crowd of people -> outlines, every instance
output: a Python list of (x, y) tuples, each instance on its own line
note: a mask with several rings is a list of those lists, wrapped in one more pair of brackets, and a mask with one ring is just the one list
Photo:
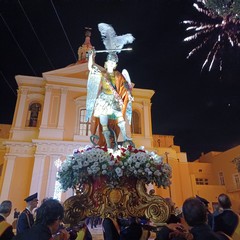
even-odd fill
[[(240, 239), (240, 226), (239, 215), (231, 209), (231, 201), (228, 195), (221, 193), (218, 197), (218, 207), (212, 214), (208, 209), (209, 202), (205, 199), (198, 196), (189, 198), (184, 201), (182, 208), (182, 214), (176, 213), (174, 204), (168, 197), (166, 200), (171, 208), (172, 213), (169, 218), (166, 224), (157, 231), (155, 240), (217, 240), (235, 240)], [(74, 228), (68, 229), (63, 227), (62, 222), (64, 215), (64, 209), (62, 205), (58, 200), (50, 198), (44, 199), (38, 208), (38, 197), (36, 193), (24, 199), (27, 206), (22, 212), (17, 214), (16, 235), (12, 225), (7, 222), (6, 218), (10, 215), (12, 208), (12, 202), (8, 200), (3, 201), (0, 205), (0, 240), (76, 240), (92, 240), (93, 238), (88, 228), (88, 221), (82, 222)], [(101, 221), (103, 232), (103, 236), (104, 240), (144, 240), (149, 238), (151, 229), (145, 228), (147, 222), (147, 218), (135, 218), (137, 217), (126, 218), (120, 217), (116, 219), (110, 214)]]
[(9, 224), (6, 218), (10, 215), (12, 208), (12, 202), (8, 200), (4, 201), (0, 204), (0, 239), (3, 240), (52, 240), (56, 234), (59, 235), (59, 240), (66, 240), (70, 239), (70, 235), (66, 229), (60, 227), (60, 225), (64, 215), (64, 210), (62, 204), (58, 200), (50, 198), (43, 201), (39, 208), (37, 207), (38, 203), (37, 193), (36, 193), (24, 199), (27, 205), (25, 209), (20, 213), (15, 210), (14, 213), (14, 224), (17, 229), (13, 229), (13, 225)]
[(218, 209), (213, 213), (209, 212), (208, 206), (209, 202), (205, 199), (198, 196), (189, 198), (184, 201), (182, 209), (183, 215), (182, 219), (177, 223), (170, 222), (159, 231), (155, 240), (171, 240), (169, 239), (178, 240), (204, 240), (208, 239), (215, 240), (236, 240), (240, 239), (240, 222), (239, 215), (232, 210), (231, 207), (232, 206), (231, 201), (228, 195), (224, 194), (220, 194), (218, 197)]

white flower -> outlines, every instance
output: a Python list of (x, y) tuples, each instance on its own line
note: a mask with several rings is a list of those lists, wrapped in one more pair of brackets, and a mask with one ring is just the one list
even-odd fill
[(107, 164), (103, 164), (102, 167), (103, 170), (107, 169)]
[(89, 168), (87, 168), (87, 171), (90, 176), (92, 174), (92, 170)]
[(131, 164), (133, 161), (131, 157), (129, 157), (128, 161), (127, 159), (128, 164)]
[(159, 156), (155, 156), (153, 160), (156, 164), (159, 164), (163, 162), (162, 159), (163, 158)]
[(145, 167), (146, 166), (148, 169), (150, 167), (150, 163), (146, 163)]
[(115, 171), (120, 178), (123, 174), (123, 172), (121, 168), (117, 167), (115, 170)]
[(161, 174), (159, 170), (155, 170), (157, 171), (154, 171), (154, 175), (158, 176), (162, 175)]
[(84, 168), (85, 167), (89, 165), (88, 161), (84, 161), (83, 164)]
[(103, 175), (106, 175), (107, 173), (106, 169), (105, 171), (104, 169), (102, 172)]
[(79, 169), (78, 165), (74, 165), (73, 164), (72, 169), (78, 170)]
[[(149, 183), (150, 182), (155, 183), (158, 187), (162, 186), (165, 187), (170, 185), (172, 181), (170, 181), (172, 170), (170, 166), (162, 161), (162, 157), (157, 155), (155, 152), (147, 152), (142, 146), (139, 150), (132, 147), (120, 147), (114, 152), (112, 148), (107, 150), (104, 148), (87, 146), (83, 149), (74, 151), (73, 155), (69, 155), (66, 160), (62, 162), (58, 172), (57, 177), (64, 190), (75, 186), (75, 184), (81, 184), (89, 180), (89, 176), (99, 176), (103, 175), (107, 177), (106, 179), (110, 181), (114, 180), (116, 183), (122, 176), (132, 176), (138, 179), (143, 178)], [(74, 179), (72, 183), (71, 182), (72, 176)]]
[(136, 162), (135, 165), (136, 168), (139, 168), (140, 167), (140, 163), (138, 162)]
[(111, 160), (108, 162), (110, 166), (112, 166), (116, 163), (115, 162)]
[(99, 163), (98, 162), (94, 162), (93, 165), (94, 166), (99, 166)]

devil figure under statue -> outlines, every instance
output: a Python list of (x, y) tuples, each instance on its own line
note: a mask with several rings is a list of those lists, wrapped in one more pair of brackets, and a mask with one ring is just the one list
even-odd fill
[(89, 52), (89, 58), (88, 63), (89, 73), (87, 90), (86, 113), (86, 121), (91, 120), (91, 131), (94, 137), (97, 131), (99, 136), (98, 145), (102, 146), (106, 144), (108, 148), (113, 148), (112, 142), (116, 143), (119, 132), (121, 132), (124, 141), (132, 141), (126, 134), (126, 126), (125, 115), (131, 125), (132, 109), (132, 104), (133, 98), (131, 93), (132, 89), (131, 81), (128, 72), (124, 69), (121, 73), (115, 70), (118, 60), (117, 53), (121, 52), (124, 45), (125, 44), (133, 42), (134, 38), (131, 34), (127, 34), (120, 36), (116, 36), (114, 29), (109, 25), (104, 23), (101, 23), (97, 25), (102, 36), (103, 42), (106, 48), (106, 52), (108, 53), (104, 68), (94, 63), (95, 51)]

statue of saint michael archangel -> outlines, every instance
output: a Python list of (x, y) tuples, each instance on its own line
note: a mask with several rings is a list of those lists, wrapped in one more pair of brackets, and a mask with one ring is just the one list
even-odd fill
[[(133, 144), (131, 140), (126, 133), (126, 122), (125, 117), (131, 125), (132, 109), (132, 103), (133, 99), (132, 94), (132, 84), (127, 70), (125, 69), (120, 73), (116, 68), (118, 60), (118, 53), (127, 50), (131, 50), (131, 48), (122, 48), (125, 44), (134, 42), (134, 38), (132, 34), (128, 34), (117, 36), (112, 26), (105, 23), (98, 24), (98, 28), (101, 34), (106, 50), (95, 51), (93, 50), (89, 52), (89, 57), (88, 64), (89, 72), (87, 88), (86, 115), (86, 121), (92, 120), (91, 129), (92, 134), (91, 139), (92, 143), (95, 144), (95, 138), (98, 139), (97, 145), (102, 146), (106, 146), (109, 148), (117, 148), (117, 139), (120, 131), (122, 135), (124, 143)], [(106, 52), (108, 53), (104, 68), (94, 63), (95, 53), (99, 52)]]

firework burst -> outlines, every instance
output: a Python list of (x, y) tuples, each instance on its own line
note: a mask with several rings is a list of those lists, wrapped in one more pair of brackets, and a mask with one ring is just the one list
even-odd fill
[(193, 4), (197, 11), (205, 15), (206, 19), (206, 22), (184, 21), (183, 23), (189, 26), (185, 29), (190, 32), (190, 35), (183, 40), (186, 41), (192, 41), (194, 40), (200, 42), (189, 53), (187, 57), (188, 58), (198, 51), (204, 47), (208, 48), (208, 52), (204, 62), (201, 69), (208, 66), (209, 72), (215, 62), (219, 64), (220, 71), (222, 70), (223, 60), (223, 56), (226, 49), (230, 47), (233, 48), (239, 48), (240, 46), (239, 40), (240, 34), (240, 0), (199, 0)]

